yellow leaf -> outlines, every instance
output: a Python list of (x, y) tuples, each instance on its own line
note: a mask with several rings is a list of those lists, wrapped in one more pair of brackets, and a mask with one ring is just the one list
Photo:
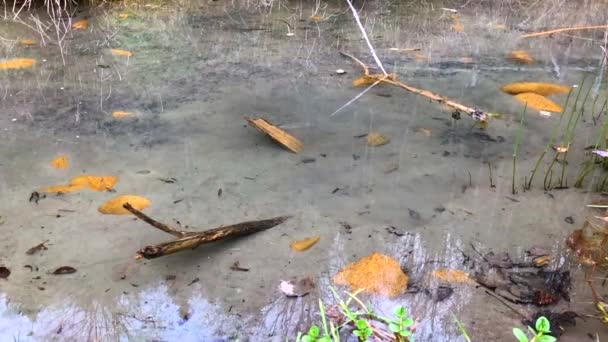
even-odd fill
[(56, 186), (52, 186), (45, 188), (44, 188), (39, 191), (46, 193), (54, 193), (58, 194), (63, 193), (67, 193), (79, 190), (83, 188), (85, 186), (79, 185), (54, 185)]
[(29, 68), (35, 65), (36, 64), (36, 60), (28, 58), (17, 58), (13, 59), (1, 61), (0, 62), (0, 70), (17, 69), (25, 68)]
[(25, 46), (31, 46), (36, 44), (36, 41), (32, 39), (22, 39), (24, 40), (19, 40), (19, 44)]
[(343, 285), (347, 285), (354, 291), (362, 290), (390, 297), (394, 297), (400, 294), (407, 288), (408, 278), (403, 272), (398, 261), (388, 256), (377, 253), (373, 253), (355, 262), (346, 265), (333, 279), (336, 284)]
[(320, 18), (322, 17), (318, 16), (314, 15), (316, 16), (312, 16), (308, 19), (311, 21), (316, 22), (318, 22), (322, 19)]
[(111, 49), (111, 53), (114, 55), (118, 56), (131, 57), (132, 55), (132, 53), (130, 51), (118, 49)]
[(571, 89), (569, 87), (555, 84), (538, 82), (517, 82), (504, 85), (501, 89), (504, 92), (509, 94), (514, 95), (522, 93), (535, 93), (539, 95), (546, 96), (554, 94), (564, 93), (568, 93)]
[(122, 118), (129, 116), (130, 116), (134, 113), (131, 112), (123, 111), (114, 111), (113, 113), (112, 111), (112, 116), (117, 119)]
[(516, 50), (511, 52), (510, 52), (506, 58), (510, 60), (521, 64), (532, 64), (534, 61), (525, 50)]
[(562, 108), (558, 105), (552, 101), (545, 97), (534, 93), (522, 93), (514, 96), (516, 99), (522, 103), (527, 103), (527, 107), (532, 108), (537, 110), (541, 110), (551, 112), (562, 112)]
[(313, 246), (320, 240), (320, 236), (315, 236), (304, 239), (292, 242), (290, 246), (293, 250), (298, 251), (305, 251), (309, 249)]
[(72, 24), (72, 28), (77, 29), (87, 29), (89, 24), (88, 21), (89, 20), (84, 19), (76, 21)]
[(85, 175), (81, 175), (75, 177), (70, 180), (70, 185), (82, 186), (86, 186), (95, 191), (103, 191), (107, 190), (112, 189), (117, 182), (117, 177), (113, 176), (105, 176)]
[(375, 132), (372, 132), (367, 135), (367, 144), (370, 146), (376, 147), (384, 145), (389, 143), (390, 139), (379, 133)]
[(68, 168), (69, 164), (68, 157), (64, 155), (61, 155), (52, 160), (50, 164), (53, 167), (57, 169), (64, 169)]
[(134, 208), (140, 211), (144, 209), (150, 205), (150, 201), (144, 197), (133, 195), (121, 195), (113, 198), (106, 202), (98, 208), (98, 211), (103, 214), (120, 215), (126, 215), (131, 213), (122, 206), (126, 203), (128, 203)]
[(435, 269), (431, 275), (435, 278), (441, 281), (449, 283), (462, 283), (475, 284), (475, 281), (470, 278), (465, 272), (459, 270), (449, 269)]

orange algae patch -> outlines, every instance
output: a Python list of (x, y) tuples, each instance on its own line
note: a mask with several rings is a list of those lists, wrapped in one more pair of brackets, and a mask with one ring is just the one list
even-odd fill
[(87, 29), (89, 24), (88, 21), (89, 20), (84, 19), (76, 21), (72, 24), (72, 28), (77, 29)]
[(525, 50), (516, 50), (514, 51), (513, 51), (507, 55), (507, 59), (522, 64), (532, 64), (534, 61)]
[(130, 57), (132, 56), (132, 52), (126, 50), (118, 49), (111, 49), (111, 53), (114, 55), (119, 56)]
[(570, 87), (555, 84), (539, 82), (517, 82), (504, 85), (501, 89), (504, 92), (509, 94), (514, 95), (522, 93), (533, 93), (544, 96), (553, 95), (551, 94), (567, 93), (570, 91)]
[(432, 272), (432, 276), (437, 279), (444, 282), (451, 283), (461, 283), (476, 284), (465, 272), (459, 270), (449, 269), (437, 269)]
[(0, 61), (0, 70), (17, 69), (25, 68), (29, 68), (35, 65), (36, 64), (36, 60), (35, 59), (25, 58), (16, 58), (14, 59)]
[(513, 96), (522, 103), (527, 104), (528, 107), (533, 109), (551, 112), (562, 112), (562, 107), (558, 105), (544, 96), (533, 93), (523, 93)]
[(98, 208), (98, 211), (103, 214), (120, 215), (126, 215), (131, 213), (122, 206), (126, 203), (128, 203), (134, 208), (141, 211), (150, 205), (150, 201), (144, 197), (133, 195), (121, 195), (113, 198), (106, 202)]
[(315, 236), (304, 239), (292, 242), (290, 246), (292, 250), (299, 251), (305, 251), (309, 249), (313, 246), (320, 240), (320, 236)]
[(133, 114), (132, 112), (122, 111), (114, 111), (113, 113), (112, 111), (112, 116), (117, 119), (127, 117), (132, 115)]
[(333, 279), (336, 284), (349, 286), (353, 291), (362, 290), (373, 293), (390, 297), (394, 297), (400, 294), (407, 288), (408, 278), (402, 271), (398, 261), (385, 255), (377, 253), (373, 253), (345, 266)]
[(39, 191), (46, 193), (54, 193), (56, 194), (73, 192), (81, 189), (84, 187), (81, 185), (56, 185), (54, 186), (50, 186), (42, 189)]
[(51, 166), (57, 169), (64, 169), (68, 168), (69, 164), (68, 157), (64, 155), (62, 155), (53, 159), (50, 163)]
[(70, 181), (70, 185), (75, 186), (85, 186), (95, 191), (102, 191), (112, 189), (117, 182), (118, 178), (114, 176), (106, 176), (84, 175), (74, 177)]

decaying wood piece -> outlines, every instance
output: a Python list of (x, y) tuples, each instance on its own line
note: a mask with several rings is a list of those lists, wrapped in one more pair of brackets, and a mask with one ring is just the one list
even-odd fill
[(246, 118), (249, 124), (253, 126), (263, 133), (267, 135), (276, 142), (293, 152), (297, 153), (301, 152), (303, 148), (303, 144), (296, 138), (289, 134), (283, 130), (271, 124), (266, 120), (262, 118)]
[(234, 225), (216, 228), (201, 232), (189, 232), (179, 231), (170, 227), (151, 218), (126, 203), (123, 207), (145, 222), (158, 229), (170, 234), (178, 237), (177, 240), (172, 241), (155, 245), (147, 246), (137, 252), (136, 258), (142, 258), (151, 259), (175, 253), (181, 251), (195, 248), (203, 244), (235, 237), (247, 235), (272, 228), (286, 221), (291, 216), (281, 216), (265, 220), (243, 222)]
[(352, 55), (340, 51), (340, 54), (353, 60), (363, 68), (365, 77), (376, 79), (377, 82), (386, 83), (397, 86), (405, 90), (425, 97), (437, 102), (442, 103), (450, 107), (467, 114), (476, 120), (484, 122), (488, 120), (488, 114), (478, 109), (469, 107), (459, 103), (450, 100), (442, 96), (426, 90), (416, 88), (405, 84), (399, 81), (390, 75), (370, 74), (368, 66)]

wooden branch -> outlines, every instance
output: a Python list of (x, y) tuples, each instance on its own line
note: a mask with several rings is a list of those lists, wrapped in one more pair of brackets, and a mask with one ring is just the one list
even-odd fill
[(149, 259), (156, 258), (189, 249), (193, 249), (203, 244), (209, 243), (234, 237), (242, 236), (251, 234), (272, 228), (286, 221), (291, 216), (281, 216), (265, 220), (242, 222), (231, 226), (221, 227), (201, 232), (190, 232), (178, 231), (149, 217), (131, 206), (127, 203), (123, 207), (128, 210), (143, 221), (156, 228), (178, 237), (176, 240), (156, 245), (147, 246), (137, 252), (136, 259), (144, 258)]
[(520, 38), (527, 38), (543, 36), (558, 33), (573, 31), (584, 30), (607, 29), (608, 29), (608, 25), (599, 25), (595, 26), (587, 26), (571, 27), (556, 29), (551, 30), (526, 34), (521, 36)]
[(426, 90), (420, 89), (410, 86), (398, 81), (395, 77), (392, 76), (369, 74), (369, 67), (352, 55), (340, 51), (340, 54), (353, 60), (363, 68), (365, 77), (368, 77), (377, 81), (397, 86), (407, 91), (426, 97), (433, 101), (444, 104), (450, 107), (467, 114), (478, 121), (487, 121), (488, 115), (484, 112), (478, 109), (469, 107), (451, 100), (442, 96)]

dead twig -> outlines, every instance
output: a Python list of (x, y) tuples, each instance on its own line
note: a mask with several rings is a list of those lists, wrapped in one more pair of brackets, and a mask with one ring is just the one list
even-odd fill
[(555, 29), (546, 31), (538, 32), (531, 33), (523, 35), (519, 38), (527, 38), (543, 36), (552, 34), (572, 31), (585, 30), (608, 29), (608, 25), (598, 25), (594, 26), (585, 26), (571, 27)]

